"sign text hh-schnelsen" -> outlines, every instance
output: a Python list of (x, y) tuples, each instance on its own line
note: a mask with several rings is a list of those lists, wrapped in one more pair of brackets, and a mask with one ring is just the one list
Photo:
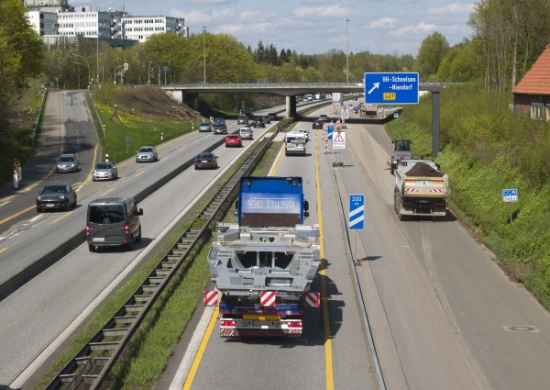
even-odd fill
[(418, 104), (419, 99), (418, 95), (419, 85), (419, 78), (418, 73), (365, 73), (365, 102), (368, 104)]

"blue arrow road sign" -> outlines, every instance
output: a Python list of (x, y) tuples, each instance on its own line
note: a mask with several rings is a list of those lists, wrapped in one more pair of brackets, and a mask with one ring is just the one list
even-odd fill
[(419, 100), (418, 92), (419, 90), (419, 77), (418, 73), (365, 73), (365, 78), (364, 82), (365, 90), (365, 103), (370, 104), (418, 104)]
[(362, 194), (353, 194), (349, 196), (349, 226), (350, 230), (360, 230), (364, 229), (364, 204), (365, 196)]

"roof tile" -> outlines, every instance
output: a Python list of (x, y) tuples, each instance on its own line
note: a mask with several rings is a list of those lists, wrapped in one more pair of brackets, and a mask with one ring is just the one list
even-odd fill
[(530, 69), (512, 91), (513, 94), (537, 94), (550, 95), (550, 45), (547, 45), (545, 49)]

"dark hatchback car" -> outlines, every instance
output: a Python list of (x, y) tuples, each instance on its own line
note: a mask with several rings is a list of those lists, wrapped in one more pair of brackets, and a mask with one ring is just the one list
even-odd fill
[(219, 123), (214, 123), (213, 128), (214, 133), (217, 134), (227, 134), (227, 125), (223, 122), (217, 122)]
[(210, 152), (202, 152), (197, 155), (194, 161), (194, 165), (195, 169), (199, 169), (208, 168), (215, 169), (218, 167), (217, 162), (217, 157), (214, 153)]
[(53, 183), (47, 185), (40, 191), (36, 201), (36, 208), (38, 212), (42, 212), (46, 210), (54, 210), (59, 209), (67, 211), (72, 207), (77, 207), (77, 194), (71, 185), (67, 183)]
[(318, 119), (312, 122), (312, 129), (322, 129), (324, 125), (325, 122), (321, 120)]
[(255, 117), (253, 121), (253, 126), (256, 127), (264, 127), (265, 129), (265, 123), (264, 118), (260, 116), (261, 117)]

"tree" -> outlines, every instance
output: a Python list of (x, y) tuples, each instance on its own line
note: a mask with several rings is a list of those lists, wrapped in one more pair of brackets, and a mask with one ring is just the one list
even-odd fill
[(29, 79), (37, 77), (42, 74), (44, 50), (43, 42), (30, 25), (26, 17), (23, 2), (16, 0), (5, 0), (0, 2), (0, 109), (0, 128), (4, 128), (4, 122), (9, 115), (14, 100), (20, 96), (19, 89), (26, 87)]
[[(162, 33), (153, 35), (144, 43), (144, 47), (147, 52), (152, 67), (150, 76), (153, 80), (160, 70), (161, 74), (167, 66), (166, 79), (172, 81), (179, 80), (186, 82), (183, 72), (190, 66), (194, 65), (195, 61), (190, 55), (191, 48), (188, 39), (180, 35), (174, 34)], [(202, 59), (202, 39), (209, 35), (207, 32), (205, 37), (198, 35), (201, 42), (200, 58)], [(147, 71), (149, 74), (149, 62), (147, 65)], [(143, 59), (147, 60), (145, 55), (141, 55)], [(196, 56), (200, 53), (192, 53)], [(201, 71), (202, 69), (202, 60), (201, 62)], [(155, 81), (151, 80), (152, 84)]]
[(449, 44), (444, 36), (438, 32), (434, 32), (434, 33), (426, 37), (422, 42), (417, 56), (416, 69), (419, 73), (421, 79), (425, 80), (429, 80), (435, 76), (442, 61), (449, 49)]

